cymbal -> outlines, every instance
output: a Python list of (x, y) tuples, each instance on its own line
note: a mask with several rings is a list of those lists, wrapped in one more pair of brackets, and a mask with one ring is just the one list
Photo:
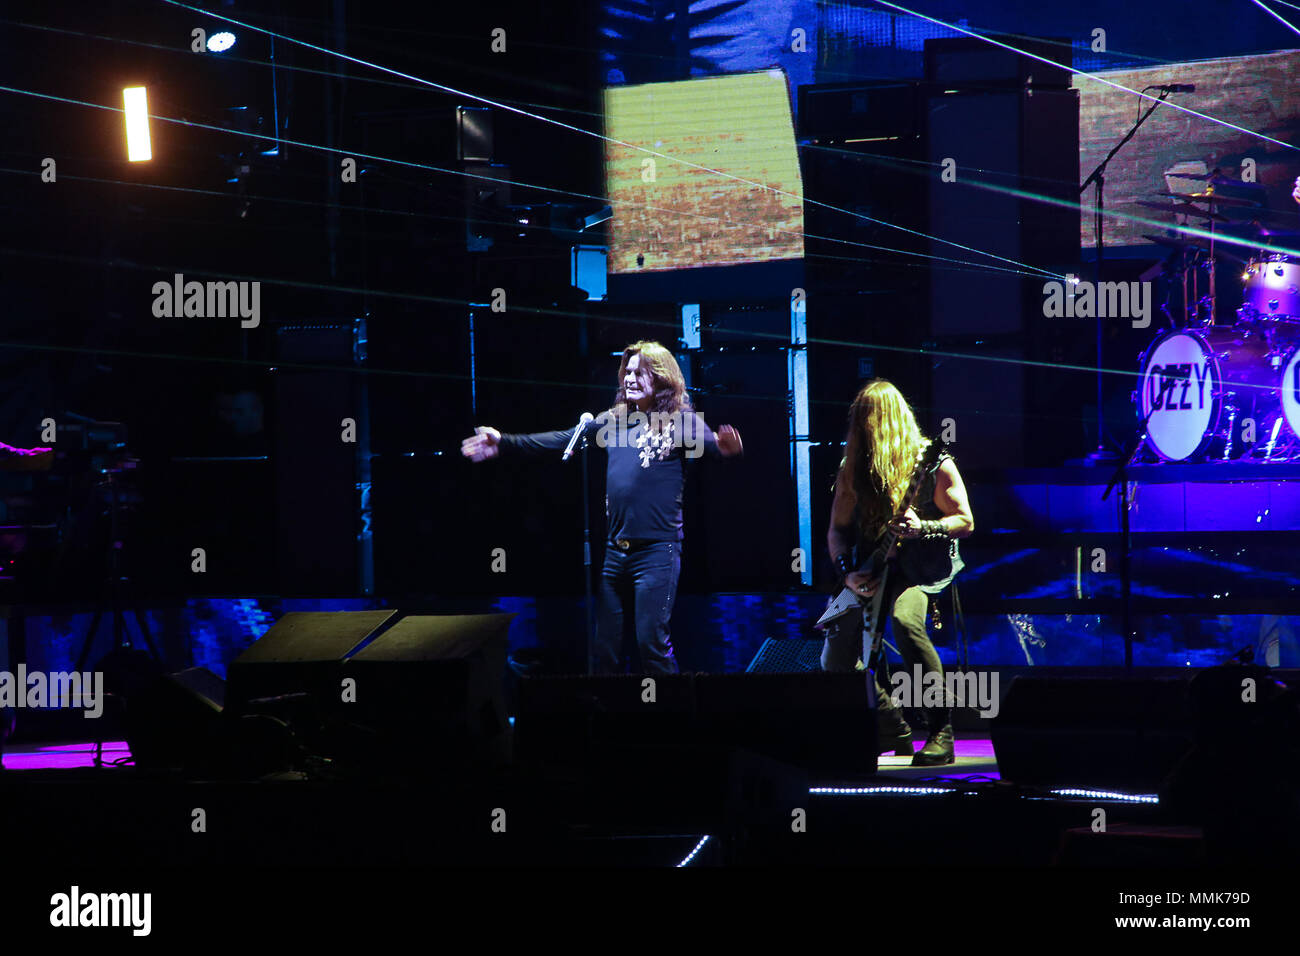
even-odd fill
[[(1149, 201), (1139, 200), (1134, 203), (1143, 207), (1155, 209), (1170, 213), (1187, 215), (1226, 223), (1233, 222), (1229, 218), (1223, 215), (1194, 207), (1189, 204), (1182, 204), (1175, 205), (1167, 203), (1158, 203)], [(1188, 208), (1177, 208), (1180, 205)]]
[(1261, 204), (1257, 201), (1225, 196), (1215, 193), (1193, 193), (1187, 194), (1164, 192), (1159, 192), (1151, 195), (1163, 198), (1171, 198), (1186, 202), (1207, 203), (1216, 203), (1225, 205), (1246, 206), (1257, 206)]
[(1242, 187), (1246, 189), (1261, 190), (1265, 188), (1263, 184), (1256, 182), (1245, 182), (1239, 179), (1212, 173), (1201, 174), (1197, 173), (1164, 173), (1164, 177), (1192, 180), (1206, 182), (1214, 186)]
[[(1209, 241), (1201, 237), (1192, 237), (1182, 238), (1175, 236), (1163, 236), (1144, 234), (1144, 238), (1154, 243), (1178, 250), (1194, 249), (1209, 252)], [(1224, 243), (1215, 243), (1215, 257), (1228, 259), (1241, 264), (1246, 264), (1246, 260), (1235, 253), (1228, 251)]]
[(1154, 243), (1177, 249), (1188, 249), (1192, 248), (1204, 250), (1208, 250), (1209, 244), (1208, 240), (1198, 237), (1181, 238), (1176, 236), (1165, 236), (1145, 234), (1142, 237)]

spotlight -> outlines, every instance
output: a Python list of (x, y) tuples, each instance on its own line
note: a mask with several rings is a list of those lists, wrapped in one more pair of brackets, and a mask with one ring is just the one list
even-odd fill
[(146, 161), (152, 158), (146, 88), (142, 86), (123, 88), (124, 110), (128, 155), (128, 161), (133, 162)]
[(209, 52), (220, 53), (230, 49), (235, 43), (236, 38), (233, 33), (224, 31), (213, 34), (209, 37), (206, 45)]

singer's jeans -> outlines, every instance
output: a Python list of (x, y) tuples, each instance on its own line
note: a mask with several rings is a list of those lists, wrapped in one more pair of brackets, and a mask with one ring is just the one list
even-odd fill
[(680, 571), (681, 543), (676, 541), (632, 542), (627, 550), (620, 549), (614, 542), (608, 542), (601, 579), (598, 625), (593, 656), (594, 673), (621, 673), (625, 622), (630, 617), (633, 623), (642, 673), (678, 673), (669, 636), (669, 625)]

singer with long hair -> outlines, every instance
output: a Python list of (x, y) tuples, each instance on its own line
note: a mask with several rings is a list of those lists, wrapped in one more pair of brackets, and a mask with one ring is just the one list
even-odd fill
[(638, 341), (624, 348), (618, 371), (618, 389), (612, 407), (572, 428), (532, 434), (505, 434), (484, 425), (462, 443), (462, 454), (473, 461), (564, 451), (575, 439), (591, 439), (607, 453), (606, 486), (607, 543), (601, 577), (596, 637), (591, 666), (595, 673), (621, 673), (625, 624), (632, 623), (642, 673), (677, 673), (677, 666), (668, 629), (680, 573), (683, 536), (682, 497), (686, 466), (703, 455), (730, 457), (742, 454), (741, 437), (735, 428), (723, 424), (715, 435), (691, 406), (682, 372), (672, 353), (658, 342)]

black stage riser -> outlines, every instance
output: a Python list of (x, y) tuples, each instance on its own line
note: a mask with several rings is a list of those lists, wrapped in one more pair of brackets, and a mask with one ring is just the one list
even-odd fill
[(650, 760), (661, 754), (692, 747), (725, 753), (746, 749), (823, 777), (859, 776), (876, 772), (874, 711), (865, 680), (858, 674), (812, 674), (773, 674), (665, 675), (654, 678), (655, 703), (642, 702), (646, 678), (631, 676), (527, 678), (520, 682), (515, 746), (518, 761), (525, 764), (596, 771), (633, 751)]

